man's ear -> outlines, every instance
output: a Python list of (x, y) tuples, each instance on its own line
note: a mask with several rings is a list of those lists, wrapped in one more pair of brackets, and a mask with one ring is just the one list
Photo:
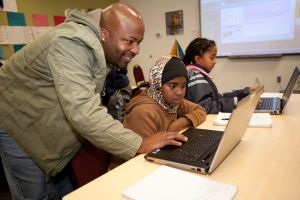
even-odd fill
[(101, 41), (104, 42), (105, 42), (105, 41), (109, 34), (108, 30), (105, 28), (101, 28)]

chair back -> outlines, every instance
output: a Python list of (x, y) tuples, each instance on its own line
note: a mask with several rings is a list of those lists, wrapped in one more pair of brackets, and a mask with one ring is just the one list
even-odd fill
[(140, 84), (145, 82), (145, 80), (142, 68), (140, 68), (142, 67), (138, 65), (134, 65), (133, 69), (133, 73), (135, 80), (137, 86), (141, 85)]
[(73, 178), (76, 186), (74, 187), (78, 188), (102, 175), (108, 171), (108, 170), (112, 155), (109, 153), (99, 148), (98, 148), (91, 143), (89, 141), (85, 140), (77, 154), (72, 158), (71, 162), (71, 166), (73, 173)]
[(150, 87), (150, 85), (148, 81), (145, 81), (143, 72), (142, 68), (138, 65), (135, 65), (133, 68), (133, 72), (136, 83), (136, 87), (132, 90), (132, 97), (133, 97), (139, 94), (141, 91)]

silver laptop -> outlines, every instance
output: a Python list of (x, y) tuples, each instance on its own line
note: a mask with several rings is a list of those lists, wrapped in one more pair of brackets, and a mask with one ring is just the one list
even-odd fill
[(182, 133), (190, 139), (180, 147), (172, 146), (167, 146), (163, 148), (155, 150), (149, 154), (145, 155), (145, 159), (149, 161), (174, 167), (182, 169), (206, 174), (208, 173), (212, 173), (217, 166), (221, 163), (240, 141), (246, 130), (253, 112), (263, 91), (263, 86), (240, 101), (237, 106), (233, 111), (224, 132), (213, 130), (192, 128), (188, 129)]
[(256, 108), (255, 112), (259, 112), (275, 114), (281, 114), (283, 111), (293, 91), (297, 82), (298, 78), (300, 75), (300, 69), (297, 67), (295, 67), (294, 71), (284, 92), (282, 98), (276, 97), (267, 97), (261, 98), (261, 104), (259, 104)]

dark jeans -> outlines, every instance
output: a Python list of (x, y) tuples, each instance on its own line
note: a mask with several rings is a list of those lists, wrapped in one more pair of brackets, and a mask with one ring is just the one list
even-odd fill
[(72, 191), (73, 191), (73, 187), (69, 177), (67, 175), (66, 170), (64, 170), (55, 177), (51, 177), (44, 173), (36, 164), (15, 142), (8, 134), (4, 131), (0, 129), (0, 154), (4, 170), (11, 193), (13, 199), (19, 200), (27, 199), (31, 200), (38, 199), (62, 199), (62, 197)]

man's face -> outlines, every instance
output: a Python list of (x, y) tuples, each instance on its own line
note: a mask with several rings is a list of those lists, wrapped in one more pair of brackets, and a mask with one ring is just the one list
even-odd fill
[(102, 37), (102, 42), (104, 51), (107, 62), (116, 66), (120, 68), (126, 68), (128, 64), (139, 52), (139, 47), (140, 43), (143, 39), (144, 35), (144, 24), (138, 20), (134, 20), (124, 19), (115, 26), (105, 30), (106, 32)]

